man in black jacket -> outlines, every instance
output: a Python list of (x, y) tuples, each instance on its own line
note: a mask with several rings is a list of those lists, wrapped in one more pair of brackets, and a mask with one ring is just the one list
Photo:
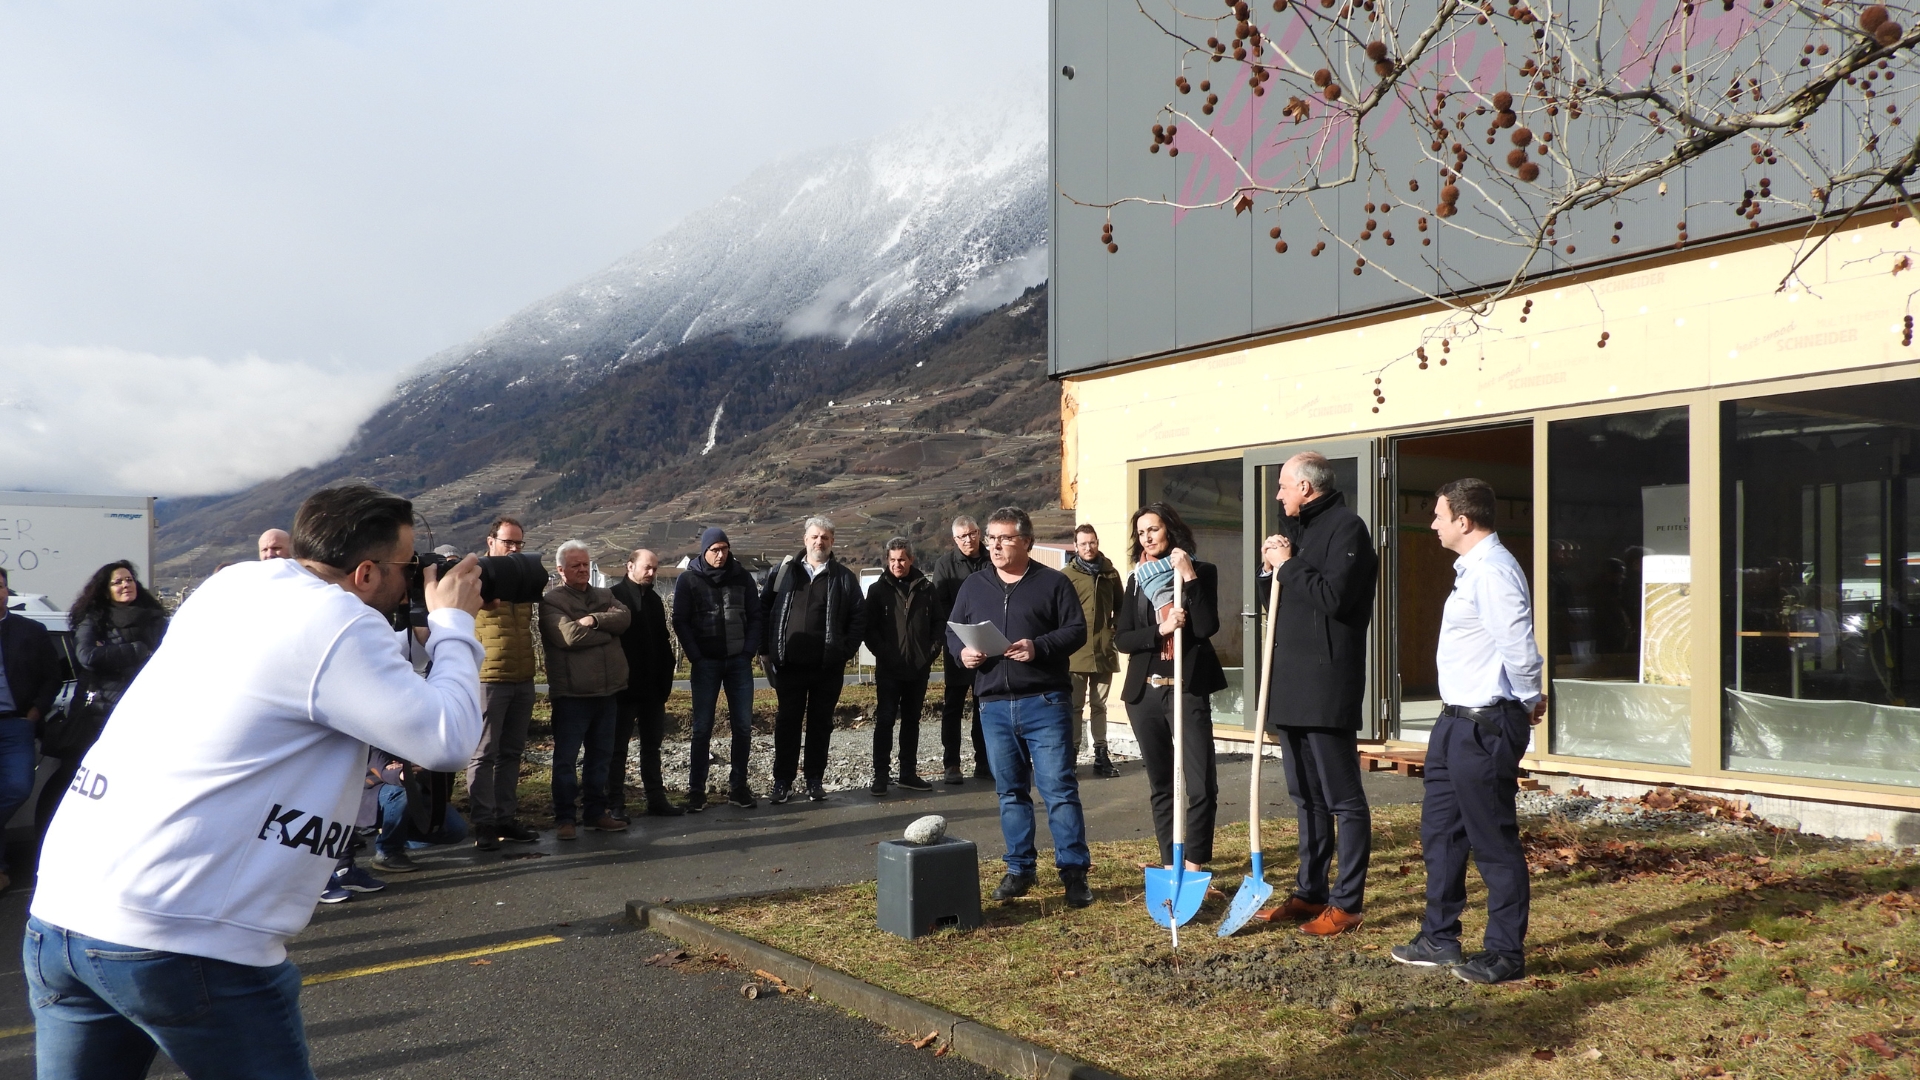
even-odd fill
[[(1359, 927), (1370, 854), (1370, 812), (1361, 782), (1357, 746), (1365, 688), (1368, 632), (1379, 565), (1370, 529), (1334, 488), (1334, 475), (1325, 456), (1310, 452), (1295, 455), (1280, 470), (1278, 498), (1287, 514), (1283, 533), (1267, 538), (1262, 550), (1266, 568), (1279, 576), (1283, 595), (1275, 619), (1271, 694), (1265, 722), (1282, 737), (1284, 774), (1298, 817), (1298, 880), (1292, 897), (1265, 917), (1301, 922), (1303, 933), (1326, 937)], [(1336, 820), (1339, 877), (1329, 885), (1329, 866), (1336, 849)]]
[[(0, 568), (0, 822), (8, 821), (33, 793), (36, 725), (50, 712), (66, 676), (49, 632), (37, 621), (7, 612), (8, 578), (5, 568)], [(0, 865), (0, 891), (9, 886), (11, 880)]]
[(914, 792), (931, 790), (931, 784), (917, 775), (919, 725), (933, 660), (944, 650), (944, 625), (935, 619), (936, 593), (932, 582), (915, 567), (911, 543), (898, 535), (887, 542), (887, 571), (868, 588), (865, 607), (866, 643), (876, 662), (876, 703), (874, 742), (874, 771), (870, 794), (880, 798), (888, 791), (894, 722), (898, 718), (900, 734), (900, 767), (897, 784)]
[(630, 742), (637, 732), (641, 743), (641, 774), (647, 814), (655, 816), (678, 816), (685, 812), (666, 798), (661, 772), (661, 748), (665, 724), (665, 704), (672, 690), (675, 659), (668, 633), (665, 606), (654, 587), (659, 561), (654, 551), (635, 549), (626, 564), (626, 577), (609, 586), (614, 598), (627, 607), (634, 617), (620, 639), (629, 669), (627, 688), (616, 695), (614, 743), (609, 763), (608, 796), (610, 812), (626, 820), (625, 781)]
[(789, 800), (797, 769), (803, 772), (809, 801), (825, 801), (823, 781), (832, 729), (833, 712), (842, 691), (845, 666), (865, 638), (864, 603), (857, 575), (831, 556), (835, 529), (830, 519), (812, 516), (806, 520), (802, 554), (788, 557), (769, 575), (762, 601), (766, 629), (762, 663), (777, 694), (772, 802), (781, 805)]
[(951, 616), (955, 625), (991, 623), (1010, 644), (996, 656), (967, 646), (950, 625), (946, 631), (948, 647), (975, 676), (974, 685), (981, 701), (981, 721), (998, 791), (1007, 872), (991, 897), (1001, 902), (1025, 895), (1036, 882), (1037, 860), (1031, 787), (1038, 786), (1046, 804), (1056, 863), (1068, 907), (1086, 907), (1094, 901), (1087, 879), (1090, 858), (1072, 754), (1070, 661), (1085, 642), (1088, 630), (1078, 596), (1066, 575), (1030, 560), (1033, 538), (1030, 517), (1017, 507), (1002, 507), (989, 517), (986, 539), (993, 569), (968, 578), (959, 590)]
[(705, 810), (711, 733), (719, 694), (723, 686), (727, 694), (732, 738), (728, 802), (748, 809), (758, 804), (747, 783), (754, 687), (752, 659), (760, 643), (762, 611), (757, 587), (749, 571), (731, 556), (729, 537), (716, 526), (703, 531), (696, 557), (675, 582), (671, 623), (691, 666), (692, 726), (688, 813)]
[[(971, 732), (976, 778), (992, 780), (981, 724), (978, 698), (973, 692), (973, 673), (951, 652), (943, 653), (942, 737), (944, 756), (944, 781), (952, 786), (964, 783), (962, 764), (962, 722), (971, 700)], [(949, 617), (960, 587), (970, 577), (991, 565), (977, 520), (963, 514), (952, 521), (951, 532), (956, 547), (936, 560), (929, 575), (935, 587), (937, 599), (936, 621), (943, 627)]]

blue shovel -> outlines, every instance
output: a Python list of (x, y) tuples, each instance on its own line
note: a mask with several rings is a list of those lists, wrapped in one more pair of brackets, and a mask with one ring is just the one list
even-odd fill
[[(1192, 919), (1202, 905), (1211, 880), (1209, 872), (1185, 870), (1184, 847), (1187, 798), (1184, 776), (1183, 673), (1183, 629), (1176, 629), (1173, 638), (1174, 701), (1173, 828), (1171, 868), (1153, 867), (1145, 870), (1145, 901), (1150, 915), (1156, 923), (1172, 931), (1174, 949), (1178, 948), (1178, 927)], [(1176, 570), (1174, 577), (1174, 610), (1184, 610), (1181, 573)]]
[(1249, 834), (1251, 867), (1218, 930), (1218, 937), (1230, 936), (1246, 925), (1271, 897), (1274, 888), (1264, 881), (1260, 832), (1262, 747), (1272, 671), (1272, 658), (1277, 610), (1281, 592), (1279, 577), (1275, 572), (1271, 585), (1264, 639), (1261, 679), (1257, 695), (1255, 739), (1250, 770), (1251, 777)]

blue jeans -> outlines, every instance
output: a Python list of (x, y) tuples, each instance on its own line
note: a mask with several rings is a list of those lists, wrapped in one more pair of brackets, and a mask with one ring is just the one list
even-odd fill
[(378, 797), (379, 822), (375, 848), (389, 854), (405, 850), (460, 843), (466, 837), (468, 830), (466, 822), (455, 807), (448, 805), (445, 809), (442, 827), (438, 831), (422, 834), (407, 821), (409, 798), (404, 785), (383, 785)]
[(291, 962), (259, 967), (177, 953), (138, 949), (82, 935), (30, 917), (21, 950), (36, 1028), (37, 1075), (43, 1080), (134, 1080), (145, 1076), (159, 1048), (196, 1080), (312, 1080), (299, 1004), (300, 974)]
[[(607, 808), (607, 767), (612, 751), (613, 730), (616, 714), (616, 698), (609, 695), (597, 697), (556, 697), (551, 699), (554, 740), (552, 787), (555, 821), (562, 823), (575, 822), (575, 801), (583, 797), (585, 819), (590, 823), (598, 820)], [(576, 778), (575, 768), (584, 744), (584, 755), (580, 778)]]
[(745, 787), (751, 748), (751, 729), (754, 686), (751, 656), (743, 655), (719, 660), (694, 660), (691, 666), (692, 724), (689, 796), (697, 800), (703, 799), (707, 789), (711, 737), (720, 690), (726, 689), (732, 738), (730, 760), (730, 784), (735, 787)]
[[(22, 718), (0, 720), (0, 825), (4, 825), (32, 795), (35, 766), (37, 762), (33, 721)], [(0, 856), (0, 870), (5, 868), (4, 856)]]
[(980, 717), (989, 760), (998, 791), (1002, 832), (1008, 850), (1004, 858), (1008, 873), (1032, 876), (1036, 871), (1035, 824), (1030, 788), (1037, 785), (1046, 805), (1056, 867), (1087, 869), (1091, 864), (1073, 759), (1069, 693), (1051, 692), (1045, 694), (980, 701)]

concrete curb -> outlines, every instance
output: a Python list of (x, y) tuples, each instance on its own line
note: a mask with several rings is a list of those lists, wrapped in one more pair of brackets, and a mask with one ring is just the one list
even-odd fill
[(951, 1053), (1019, 1080), (1123, 1080), (1117, 1076), (998, 1030), (892, 992), (651, 902), (634, 900), (627, 903), (628, 919), (690, 946), (723, 955), (745, 967), (763, 969), (793, 986), (812, 992), (814, 997), (916, 1038), (937, 1030)]

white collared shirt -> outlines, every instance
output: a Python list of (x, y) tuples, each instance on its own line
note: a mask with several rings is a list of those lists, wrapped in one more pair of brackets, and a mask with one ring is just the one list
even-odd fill
[(1440, 695), (1445, 704), (1466, 707), (1485, 707), (1501, 699), (1517, 700), (1530, 708), (1541, 696), (1542, 659), (1535, 642), (1528, 581), (1521, 567), (1495, 534), (1490, 534), (1457, 559), (1454, 568), (1457, 580), (1445, 604), (1436, 657)]
[(803, 567), (809, 575), (810, 582), (818, 577), (821, 572), (825, 571), (830, 562), (824, 561), (817, 566), (802, 557), (801, 562)]

